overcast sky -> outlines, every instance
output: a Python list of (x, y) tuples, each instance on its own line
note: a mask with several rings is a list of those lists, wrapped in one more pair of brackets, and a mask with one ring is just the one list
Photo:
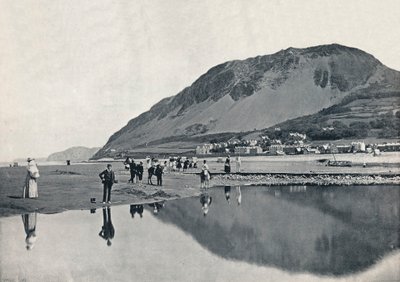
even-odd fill
[(289, 47), (306, 47), (323, 44), (336, 43), (359, 48), (373, 55), (387, 66), (400, 70), (400, 1), (348, 1), (298, 1), (260, 0), (192, 1), (152, 0), (118, 1), (99, 0), (87, 1), (80, 0), (72, 1), (28, 1), (0, 0), (0, 161), (10, 161), (18, 157), (46, 157), (51, 153), (79, 145), (92, 147), (105, 145), (109, 136), (162, 98), (176, 94), (213, 66), (225, 61), (273, 53)]

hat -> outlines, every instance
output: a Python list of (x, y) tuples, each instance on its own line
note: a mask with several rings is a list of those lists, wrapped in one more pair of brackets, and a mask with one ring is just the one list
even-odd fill
[(27, 160), (27, 162), (29, 162), (35, 159), (33, 158), (28, 157)]

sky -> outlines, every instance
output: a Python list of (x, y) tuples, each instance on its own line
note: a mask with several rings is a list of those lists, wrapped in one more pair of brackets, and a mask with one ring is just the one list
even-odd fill
[(104, 145), (113, 133), (163, 98), (174, 95), (191, 84), (202, 74), (212, 67), (225, 61), (269, 54), (291, 47), (299, 48), (325, 44), (336, 43), (359, 48), (373, 55), (388, 67), (400, 70), (400, 1), (394, 0), (379, 1), (271, 0), (220, 0), (208, 1), (148, 0), (122, 1), (99, 0), (93, 1), (71, 0), (28, 0), (24, 1), (0, 0), (0, 161), (11, 161), (16, 158), (27, 157), (46, 157), (51, 153), (75, 146), (99, 147)]

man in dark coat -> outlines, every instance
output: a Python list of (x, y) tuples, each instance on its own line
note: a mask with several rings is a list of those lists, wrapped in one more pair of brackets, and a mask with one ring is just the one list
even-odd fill
[(107, 201), (110, 205), (111, 201), (111, 190), (114, 183), (118, 183), (117, 182), (115, 178), (115, 174), (113, 170), (112, 171), (112, 166), (113, 165), (109, 164), (107, 165), (107, 169), (100, 173), (99, 176), (101, 178), (103, 185), (103, 204), (105, 204), (107, 198)]
[(162, 186), (162, 181), (163, 167), (162, 169), (161, 165), (158, 164), (155, 170), (155, 174), (157, 178), (157, 184), (158, 186)]
[(130, 168), (130, 173), (131, 177), (129, 181), (127, 182), (135, 183), (135, 177), (137, 173), (137, 167), (136, 163), (132, 160), (133, 161), (129, 164)]
[(136, 167), (136, 172), (137, 178), (139, 183), (142, 183), (143, 173), (144, 169), (143, 166), (143, 162), (140, 162)]
[(155, 168), (153, 164), (148, 170), (148, 184), (149, 184), (153, 185), (152, 181), (152, 177), (155, 173)]

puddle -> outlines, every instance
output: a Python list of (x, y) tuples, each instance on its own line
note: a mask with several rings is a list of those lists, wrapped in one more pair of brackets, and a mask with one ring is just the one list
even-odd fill
[(34, 213), (0, 219), (0, 281), (104, 281), (161, 280), (176, 281), (249, 281), (268, 277), (275, 281), (297, 281), (301, 279), (309, 281), (365, 279), (371, 277), (376, 280), (400, 279), (398, 267), (399, 257), (399, 216), (400, 188), (395, 186), (314, 187), (298, 186), (274, 187), (246, 187), (228, 186), (210, 190), (199, 197), (182, 199), (145, 205), (129, 205), (86, 211), (70, 211), (58, 214), (47, 215)]

